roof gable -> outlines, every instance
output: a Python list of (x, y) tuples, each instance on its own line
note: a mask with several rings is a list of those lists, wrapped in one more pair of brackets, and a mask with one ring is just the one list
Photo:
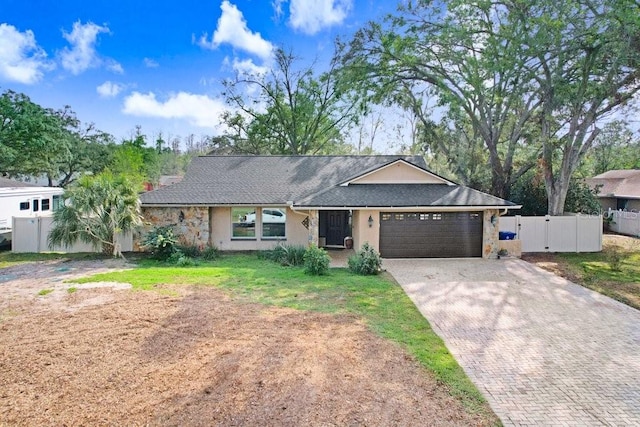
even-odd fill
[(402, 159), (398, 159), (390, 163), (374, 169), (358, 176), (340, 185), (363, 184), (437, 184), (456, 185), (451, 182), (435, 174)]

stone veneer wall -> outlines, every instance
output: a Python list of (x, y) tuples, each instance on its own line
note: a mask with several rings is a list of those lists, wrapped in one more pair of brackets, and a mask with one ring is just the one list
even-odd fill
[[(499, 212), (495, 209), (484, 211), (483, 218), (483, 246), (482, 257), (486, 259), (498, 259), (499, 243)], [(491, 220), (492, 216), (496, 217), (494, 225)]]
[[(209, 224), (209, 207), (142, 207), (142, 213), (144, 226), (142, 230), (134, 236), (134, 250), (139, 251), (144, 250), (140, 247), (147, 233), (155, 226), (164, 226), (173, 225), (174, 231), (179, 240), (180, 244), (187, 245), (194, 245), (203, 248), (207, 247), (210, 241)], [(180, 211), (185, 217), (180, 222)]]

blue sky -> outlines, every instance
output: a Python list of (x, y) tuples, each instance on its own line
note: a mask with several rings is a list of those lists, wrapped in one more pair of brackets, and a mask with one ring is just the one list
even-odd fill
[(325, 60), (333, 53), (333, 41), (336, 36), (347, 38), (368, 21), (379, 18), (395, 9), (396, 1), (348, 0), (216, 0), (149, 1), (0, 0), (0, 91), (11, 90), (27, 94), (33, 101), (43, 106), (57, 109), (69, 104), (83, 122), (94, 122), (98, 129), (111, 133), (118, 139), (129, 137), (136, 125), (141, 125), (144, 133), (151, 137), (162, 131), (166, 135), (213, 135), (221, 133), (218, 116), (226, 107), (221, 97), (221, 80), (243, 70), (269, 67), (274, 47), (289, 49), (309, 63), (315, 59)]

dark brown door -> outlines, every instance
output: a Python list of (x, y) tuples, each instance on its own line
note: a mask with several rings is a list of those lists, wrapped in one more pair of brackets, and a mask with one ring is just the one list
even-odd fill
[(480, 257), (482, 253), (482, 212), (436, 212), (422, 213), (418, 212), (406, 213), (380, 213), (380, 252), (383, 257), (392, 258), (436, 258), (459, 257)]
[(327, 245), (343, 245), (344, 241), (345, 219), (345, 213), (341, 211), (330, 211), (327, 215)]

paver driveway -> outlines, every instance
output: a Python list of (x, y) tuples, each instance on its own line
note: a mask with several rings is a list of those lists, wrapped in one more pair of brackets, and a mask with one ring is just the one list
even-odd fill
[(384, 260), (384, 266), (402, 286), (488, 401), (505, 425), (640, 425), (640, 312), (561, 278), (521, 260), (389, 260)]

